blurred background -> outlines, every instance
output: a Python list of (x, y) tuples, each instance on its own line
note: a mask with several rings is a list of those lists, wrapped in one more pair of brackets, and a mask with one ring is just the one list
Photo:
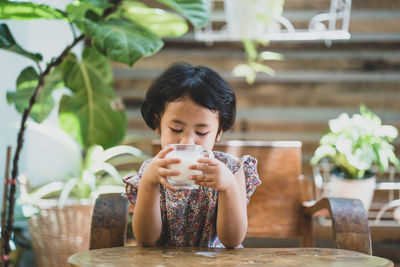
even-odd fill
[[(246, 43), (229, 22), (228, 9), (224, 1), (208, 1), (211, 11), (211, 22), (201, 31), (190, 26), (188, 32), (181, 37), (163, 38), (164, 47), (154, 55), (142, 58), (131, 67), (112, 61), (113, 89), (125, 107), (127, 122), (127, 131), (121, 144), (134, 146), (150, 156), (152, 152), (151, 141), (157, 138), (156, 134), (146, 126), (140, 115), (140, 107), (146, 91), (151, 83), (163, 70), (176, 61), (184, 61), (197, 65), (205, 65), (214, 69), (225, 78), (234, 90), (237, 97), (237, 117), (234, 127), (223, 135), (223, 140), (239, 139), (244, 140), (297, 140), (302, 142), (302, 167), (304, 176), (314, 183), (315, 174), (309, 162), (322, 136), (328, 129), (328, 121), (345, 112), (351, 114), (359, 112), (360, 105), (364, 104), (381, 118), (383, 124), (389, 124), (400, 130), (400, 0), (367, 0), (337, 1), (339, 5), (351, 4), (349, 10), (336, 23), (336, 28), (345, 29), (340, 32), (321, 28), (318, 22), (310, 28), (310, 21), (320, 14), (328, 16), (333, 0), (287, 1), (274, 3), (278, 14), (287, 19), (295, 29), (305, 29), (303, 35), (286, 32), (262, 42)], [(72, 140), (61, 142), (53, 136), (65, 134), (58, 128), (57, 106), (42, 125), (53, 129), (50, 135), (38, 134), (48, 130), (33, 126), (28, 128), (23, 152), (21, 156), (20, 172), (27, 175), (33, 185), (51, 181), (74, 169), (79, 170), (81, 162), (77, 159), (80, 152)], [(400, 263), (400, 225), (395, 218), (394, 209), (389, 209), (378, 224), (374, 222), (378, 212), (384, 205), (395, 199), (400, 199), (400, 173), (393, 171), (378, 177), (378, 182), (391, 182), (388, 187), (377, 187), (369, 213), (374, 254)], [(15, 82), (22, 69), (26, 67), (28, 60), (18, 55), (0, 50), (0, 125), (0, 174), (5, 173), (5, 155), (7, 145), (16, 146), (16, 138), (21, 116), (12, 105), (7, 103), (6, 92), (15, 90)], [(73, 37), (67, 22), (38, 20), (34, 21), (6, 21), (13, 33), (15, 39), (27, 49), (41, 53), (47, 61), (60, 53), (67, 43), (72, 41)], [(317, 246), (330, 246), (331, 234), (323, 222), (317, 221), (315, 228)], [(259, 241), (249, 240), (249, 246), (292, 246), (297, 244), (298, 240), (277, 240)], [(62, 10), (71, 1), (39, 1)], [(123, 171), (131, 171), (132, 161), (122, 160), (119, 169)], [(251, 63), (253, 54), (263, 55), (256, 68)], [(393, 142), (398, 157), (400, 149), (400, 137)], [(154, 1), (141, 1), (152, 7), (160, 6)], [(59, 91), (52, 97), (60, 99), (63, 92)], [(73, 51), (81, 51), (83, 46), (78, 46)], [(315, 34), (307, 35), (312, 27)], [(25, 255), (28, 261), (33, 256)], [(22, 221), (21, 228), (27, 227)]]

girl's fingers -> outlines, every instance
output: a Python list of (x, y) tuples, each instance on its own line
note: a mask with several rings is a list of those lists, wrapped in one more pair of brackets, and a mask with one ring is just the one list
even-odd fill
[(212, 188), (213, 187), (213, 183), (209, 182), (203, 182), (195, 181), (195, 184), (200, 186)]
[(169, 189), (173, 191), (176, 191), (176, 188), (171, 185), (167, 180), (166, 178), (161, 178), (160, 180), (160, 184), (164, 186), (164, 187)]
[(173, 150), (175, 149), (172, 147), (166, 147), (168, 148), (163, 148), (157, 155), (158, 158), (164, 158), (167, 154)]
[(163, 166), (167, 166), (167, 165), (180, 163), (182, 161), (178, 158), (163, 158), (162, 160), (161, 158), (162, 164)]
[(190, 164), (189, 169), (196, 170), (208, 173), (212, 172), (213, 168), (213, 166), (202, 164), (193, 164), (195, 165), (191, 165)]
[(199, 175), (192, 175), (188, 178), (191, 180), (193, 180), (197, 182), (212, 182), (214, 179), (206, 174), (201, 174)]
[(217, 159), (213, 158), (203, 157), (205, 158), (200, 158), (196, 161), (203, 164), (206, 164), (210, 166), (216, 166), (220, 163), (219, 162)]
[(159, 171), (159, 175), (162, 177), (171, 176), (176, 176), (180, 175), (180, 171), (176, 170), (166, 169), (162, 169)]

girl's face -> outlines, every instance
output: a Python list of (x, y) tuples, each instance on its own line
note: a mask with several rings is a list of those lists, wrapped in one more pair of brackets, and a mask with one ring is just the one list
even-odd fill
[(168, 144), (193, 144), (200, 145), (210, 150), (213, 148), (215, 141), (218, 141), (223, 131), (218, 132), (219, 124), (218, 111), (212, 111), (195, 103), (189, 97), (185, 97), (176, 101), (167, 103), (163, 114), (162, 115), (159, 128), (155, 131), (161, 135), (161, 145), (163, 148)]

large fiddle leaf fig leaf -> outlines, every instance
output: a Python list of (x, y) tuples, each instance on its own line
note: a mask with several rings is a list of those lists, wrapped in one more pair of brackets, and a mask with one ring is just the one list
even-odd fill
[(150, 8), (143, 4), (138, 2), (132, 1), (127, 1), (122, 3), (121, 9), (124, 17), (129, 20), (149, 30), (155, 34), (160, 37), (178, 37), (186, 33), (188, 29), (188, 26), (185, 20), (181, 17), (177, 15), (170, 12), (165, 11), (161, 9), (154, 8)]
[(112, 6), (111, 1), (103, 0), (80, 0), (80, 2), (86, 3), (90, 3), (94, 6), (104, 9)]
[(31, 19), (67, 19), (63, 12), (46, 5), (29, 2), (11, 1), (0, 1), (0, 19), (28, 20)]
[[(36, 99), (36, 103), (32, 106), (32, 110), (29, 116), (36, 122), (40, 123), (47, 118), (54, 106), (54, 102), (52, 96), (53, 91), (58, 88), (63, 87), (61, 72), (59, 68), (55, 68), (47, 77), (43, 86)], [(7, 92), (7, 99), (9, 103), (14, 103), (17, 110), (21, 113), (27, 108), (31, 98), (38, 84), (39, 76), (33, 67), (27, 67), (22, 71), (17, 79), (17, 90), (14, 92)]]
[(110, 86), (112, 79), (112, 70), (107, 58), (100, 54), (94, 47), (84, 49), (82, 61), (78, 61), (74, 55), (70, 54), (64, 61), (62, 66), (63, 76), (66, 86), (71, 89), (73, 95), (64, 95), (60, 102), (59, 117), (59, 121), (62, 128), (86, 148), (93, 144), (97, 144), (101, 145), (105, 148), (111, 147), (118, 144), (124, 138), (126, 127), (126, 116), (122, 109), (115, 98), (113, 90)]
[(84, 26), (86, 35), (93, 40), (94, 46), (102, 53), (112, 60), (124, 63), (131, 66), (139, 59), (145, 56), (149, 56), (159, 51), (163, 45), (162, 41), (158, 36), (139, 26), (121, 19), (111, 19), (107, 21), (95, 22), (88, 19), (83, 19)]
[(7, 25), (5, 24), (0, 24), (0, 48), (5, 49), (12, 52), (20, 54), (33, 60), (36, 62), (38, 62), (42, 60), (42, 56), (40, 54), (36, 53), (32, 53), (25, 50), (16, 42), (11, 33)]
[(156, 0), (159, 2), (177, 11), (182, 14), (196, 27), (204, 27), (208, 23), (210, 15), (210, 11), (206, 6), (204, 0)]
[(78, 22), (84, 18), (85, 18), (85, 13), (89, 10), (93, 11), (94, 12), (100, 16), (103, 10), (100, 8), (95, 6), (89, 2), (75, 1), (67, 5), (66, 9), (66, 13), (68, 14), (70, 18), (72, 18), (77, 22)]

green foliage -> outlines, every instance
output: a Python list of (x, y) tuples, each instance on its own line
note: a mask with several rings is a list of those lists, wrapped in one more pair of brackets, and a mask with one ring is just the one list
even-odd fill
[(83, 19), (84, 28), (87, 36), (91, 38), (95, 47), (102, 53), (112, 60), (121, 62), (131, 66), (139, 59), (145, 56), (149, 56), (159, 51), (163, 45), (163, 43), (159, 37), (146, 29), (121, 19), (113, 19), (102, 22), (95, 22), (88, 19)]
[[(79, 29), (93, 46), (84, 50), (81, 56), (82, 60), (78, 60), (77, 56), (70, 54), (64, 58), (61, 67), (57, 68), (45, 77), (44, 87), (39, 93), (30, 115), (36, 122), (42, 122), (49, 114), (55, 105), (51, 96), (53, 91), (64, 86), (71, 90), (72, 94), (63, 96), (60, 103), (59, 112), (59, 119), (61, 127), (81, 144), (86, 151), (91, 145), (97, 144), (107, 148), (119, 144), (123, 138), (126, 130), (126, 118), (122, 107), (115, 95), (112, 86), (112, 73), (109, 61), (118, 61), (131, 66), (142, 57), (150, 56), (158, 52), (163, 46), (162, 36), (179, 36), (187, 32), (188, 26), (184, 18), (193, 23), (195, 27), (204, 25), (208, 20), (209, 13), (202, 0), (161, 0), (168, 10), (150, 8), (141, 2), (130, 0), (122, 0), (113, 12), (107, 16), (103, 16), (113, 4), (109, 1), (103, 0), (82, 0), (71, 2), (64, 11), (58, 10), (47, 5), (37, 4), (33, 2), (0, 1), (0, 19), (26, 20), (31, 19), (52, 19), (69, 21), (72, 29)], [(8, 102), (13, 103), (21, 114), (28, 106), (29, 100), (36, 88), (43, 73), (40, 68), (28, 67), (21, 72), (17, 81), (16, 90), (7, 93)], [(12, 34), (6, 24), (0, 24), (0, 48), (16, 53), (34, 60), (38, 65), (43, 64), (41, 55), (29, 52), (16, 43)]]
[(6, 20), (10, 19), (17, 20), (43, 19), (62, 19), (60, 20), (67, 19), (63, 12), (46, 5), (39, 4), (27, 2), (13, 1), (0, 1), (0, 19), (4, 19)]
[(233, 70), (234, 76), (241, 77), (245, 77), (248, 84), (253, 84), (258, 73), (266, 73), (267, 75), (274, 76), (276, 72), (272, 68), (264, 64), (264, 61), (271, 60), (282, 60), (283, 58), (281, 54), (269, 51), (265, 51), (258, 53), (258, 49), (259, 41), (253, 41), (245, 39), (242, 42), (244, 46), (247, 57), (247, 64), (240, 64), (236, 66)]
[[(73, 95), (65, 95), (61, 98), (59, 113), (59, 121), (62, 128), (82, 145), (86, 147), (96, 144), (101, 144), (104, 148), (108, 148), (118, 144), (125, 134), (126, 116), (124, 112), (119, 109), (111, 84), (112, 80), (112, 70), (107, 58), (100, 54), (94, 47), (84, 49), (82, 61), (78, 61), (74, 55), (70, 54), (64, 61), (62, 67), (63, 76), (66, 86), (71, 89)], [(119, 128), (119, 132), (114, 130)]]
[(171, 8), (185, 16), (189, 20), (193, 26), (198, 27), (204, 27), (208, 23), (210, 14), (209, 10), (206, 7), (203, 0), (156, 0), (159, 2)]
[(7, 50), (21, 55), (27, 57), (36, 62), (38, 62), (42, 60), (42, 56), (40, 54), (36, 53), (32, 53), (25, 50), (19, 45), (17, 44), (12, 35), (7, 25), (5, 24), (0, 24), (0, 47), (1, 49), (5, 49)]
[[(58, 10), (48, 5), (38, 4), (33, 1), (0, 1), (0, 20), (28, 20), (37, 19), (69, 21), (74, 40), (61, 49), (64, 53), (54, 57), (50, 62), (43, 62), (40, 54), (28, 52), (16, 42), (6, 23), (0, 24), (0, 48), (34, 60), (36, 67), (28, 66), (20, 74), (16, 82), (16, 89), (7, 93), (8, 102), (13, 104), (20, 113), (27, 109), (35, 91), (42, 86), (28, 116), (39, 123), (46, 119), (55, 105), (51, 95), (57, 89), (65, 87), (71, 91), (61, 98), (58, 112), (60, 127), (81, 145), (83, 166), (80, 174), (75, 174), (65, 181), (58, 181), (45, 185), (28, 195), (22, 196), (23, 202), (32, 204), (41, 197), (59, 195), (61, 204), (71, 195), (77, 198), (89, 198), (100, 192), (121, 191), (121, 178), (116, 170), (107, 160), (120, 153), (129, 153), (135, 156), (137, 160), (142, 161), (148, 157), (133, 147), (117, 146), (122, 140), (126, 131), (126, 117), (123, 107), (112, 88), (113, 76), (110, 61), (118, 61), (131, 66), (141, 58), (157, 53), (163, 46), (162, 36), (177, 37), (183, 35), (188, 29), (186, 19), (196, 27), (205, 25), (210, 15), (203, 0), (163, 0), (157, 1), (165, 5), (165, 9), (155, 9), (133, 0), (110, 1), (104, 0), (74, 0), (63, 10)], [(79, 56), (68, 51), (81, 40), (85, 40), (86, 47)], [(83, 37), (77, 37), (76, 30), (81, 31)], [(119, 187), (111, 187), (114, 182)], [(40, 66), (46, 66), (44, 72)]]
[[(253, 39), (243, 38), (242, 42), (247, 58), (247, 62), (236, 66), (235, 67), (232, 72), (234, 76), (246, 78), (246, 82), (249, 84), (253, 84), (258, 73), (264, 73), (270, 76), (274, 76), (276, 73), (271, 67), (267, 66), (265, 62), (271, 60), (283, 60), (283, 56), (281, 54), (269, 51), (265, 51), (259, 52), (261, 46), (267, 47), (269, 44), (269, 39)], [(283, 0), (268, 0), (264, 1), (257, 1), (258, 6), (254, 6), (254, 15), (260, 23), (264, 24), (265, 27), (268, 28), (277, 23), (277, 19), (282, 15), (284, 2)], [(255, 29), (261, 25), (250, 25)], [(249, 4), (255, 5), (255, 2), (249, 1)], [(262, 7), (261, 9), (257, 9), (256, 7)]]
[(141, 162), (149, 157), (136, 148), (129, 146), (117, 146), (104, 150), (101, 146), (95, 145), (88, 148), (85, 159), (82, 159), (83, 163), (80, 173), (75, 173), (72, 177), (65, 181), (55, 181), (44, 185), (36, 189), (29, 193), (25, 186), (21, 191), (21, 195), (18, 202), (23, 206), (24, 212), (24, 216), (28, 217), (37, 212), (34, 207), (42, 198), (52, 196), (60, 196), (58, 204), (62, 208), (69, 197), (80, 199), (86, 199), (95, 198), (100, 194), (118, 192), (124, 192), (124, 186), (120, 174), (117, 170), (110, 162), (111, 159), (127, 155), (134, 158), (130, 162)]
[(389, 125), (382, 125), (380, 118), (363, 105), (360, 108), (360, 114), (355, 114), (351, 117), (346, 113), (342, 113), (335, 119), (329, 120), (329, 125), (330, 131), (321, 138), (319, 147), (316, 150), (311, 160), (311, 164), (314, 165), (324, 158), (328, 158), (337, 167), (344, 173), (347, 178), (359, 179), (363, 178), (366, 171), (371, 171), (372, 165), (377, 165), (380, 173), (386, 171), (391, 163), (400, 168), (400, 163), (394, 152), (394, 148), (391, 144), (398, 134), (398, 130), (394, 127)]
[(137, 2), (123, 2), (121, 9), (123, 13), (125, 18), (134, 23), (148, 29), (159, 37), (178, 37), (186, 33), (188, 29), (188, 25), (184, 22), (184, 18), (174, 13), (163, 10), (148, 7), (141, 3)]
[[(31, 116), (33, 120), (39, 123), (43, 122), (43, 120), (47, 118), (53, 108), (55, 104), (51, 95), (55, 89), (63, 87), (64, 85), (61, 79), (61, 73), (60, 68), (55, 68), (49, 75), (47, 78), (43, 88), (39, 93), (36, 103), (32, 106)], [(21, 114), (28, 106), (29, 100), (33, 93), (38, 83), (39, 76), (35, 69), (31, 66), (26, 68), (22, 71), (17, 79), (17, 88), (15, 92), (7, 92), (7, 97), (8, 103), (14, 103), (17, 109)]]

